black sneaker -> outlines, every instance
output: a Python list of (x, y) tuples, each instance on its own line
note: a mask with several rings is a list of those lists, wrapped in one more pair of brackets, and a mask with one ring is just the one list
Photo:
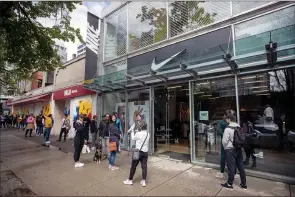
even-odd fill
[(249, 161), (244, 161), (243, 164), (246, 165), (244, 166), (249, 165)]
[(225, 184), (221, 184), (221, 186), (227, 189), (233, 190), (233, 186), (228, 184), (229, 183), (223, 183)]
[(256, 168), (257, 167), (256, 163), (253, 163), (251, 167), (252, 168)]
[(241, 184), (240, 185), (243, 190), (247, 190), (247, 185)]

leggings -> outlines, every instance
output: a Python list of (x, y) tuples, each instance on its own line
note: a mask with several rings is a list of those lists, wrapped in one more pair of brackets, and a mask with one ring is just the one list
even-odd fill
[(77, 162), (79, 161), (81, 153), (82, 150), (84, 145), (84, 141), (79, 139), (74, 139), (74, 161)]
[(33, 129), (26, 129), (26, 133), (25, 136), (26, 138), (29, 131), (30, 131), (30, 136), (31, 138)]

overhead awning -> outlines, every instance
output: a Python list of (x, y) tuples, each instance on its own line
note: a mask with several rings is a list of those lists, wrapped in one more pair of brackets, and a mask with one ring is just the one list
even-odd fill
[(288, 68), (295, 67), (295, 25), (290, 26), (241, 39), (192, 53), (188, 54), (185, 50), (173, 55), (168, 59), (160, 61), (155, 64), (155, 61), (151, 60), (151, 64), (147, 65), (139, 65), (131, 69), (127, 69), (111, 73), (94, 78), (93, 82), (84, 86), (87, 88), (102, 92), (110, 92), (116, 90), (132, 88), (138, 86), (146, 86), (158, 83), (166, 83), (172, 81), (187, 79), (204, 80), (210, 78), (236, 74), (241, 75), (250, 74)]
[(43, 102), (49, 101), (51, 97), (51, 93), (49, 94), (45, 94), (32, 97), (24, 99), (13, 101), (7, 104), (8, 105), (14, 105), (29, 104)]

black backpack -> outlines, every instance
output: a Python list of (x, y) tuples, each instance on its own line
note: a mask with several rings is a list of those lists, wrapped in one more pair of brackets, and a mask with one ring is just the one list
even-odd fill
[(234, 129), (234, 135), (233, 142), (232, 142), (234, 147), (237, 148), (241, 148), (243, 147), (247, 144), (246, 137), (245, 131), (244, 133), (240, 127), (230, 127), (228, 128)]

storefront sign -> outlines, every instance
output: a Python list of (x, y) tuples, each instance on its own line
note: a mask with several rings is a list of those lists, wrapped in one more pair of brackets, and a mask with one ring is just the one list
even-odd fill
[(207, 111), (199, 111), (199, 120), (209, 120), (209, 112)]
[(75, 86), (59, 90), (55, 91), (53, 96), (53, 100), (65, 100), (65, 99), (77, 97), (87, 95), (93, 94), (96, 93), (92, 91), (87, 89), (84, 89), (83, 85), (77, 85), (79, 86)]

